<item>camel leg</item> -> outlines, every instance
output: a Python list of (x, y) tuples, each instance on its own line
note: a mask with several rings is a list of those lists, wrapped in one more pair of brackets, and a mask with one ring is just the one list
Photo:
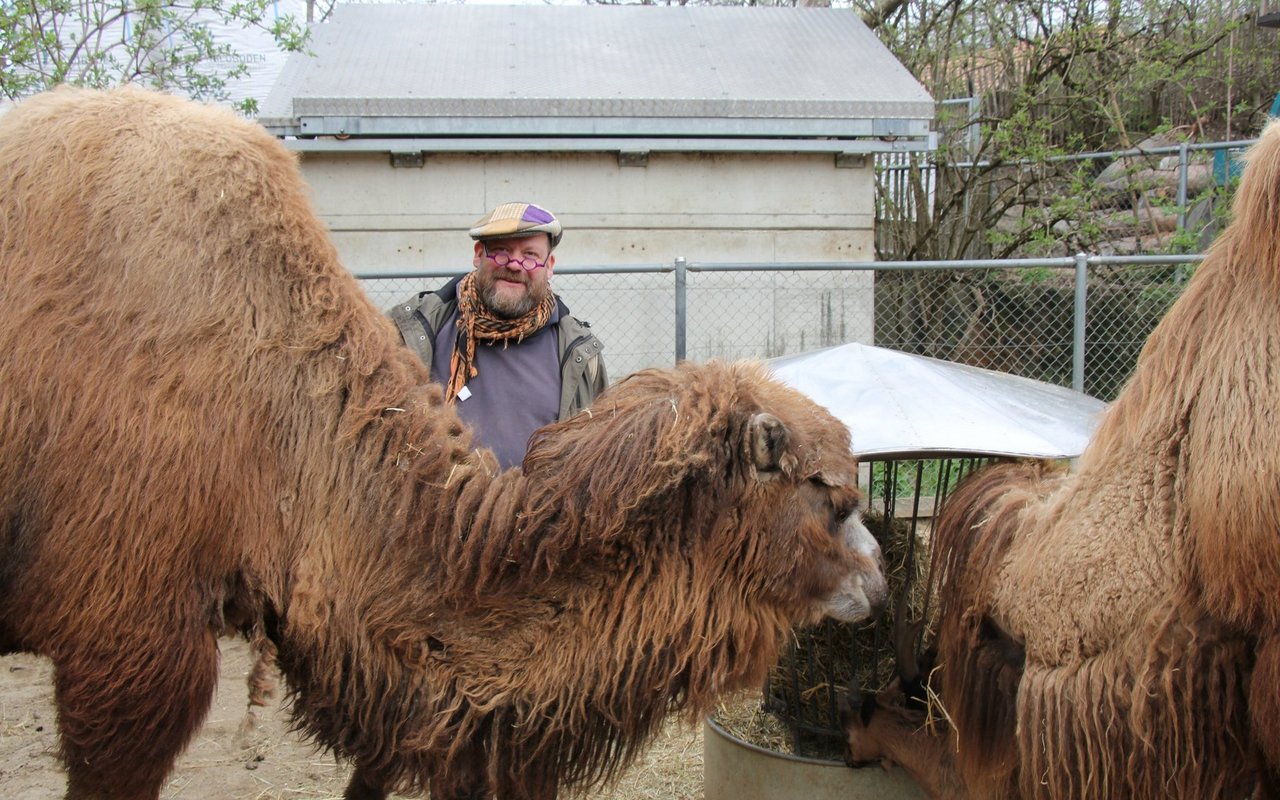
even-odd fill
[(206, 628), (182, 637), (180, 626), (174, 624), (167, 639), (144, 635), (127, 636), (119, 631), (100, 631), (102, 638), (131, 642), (127, 653), (107, 649), (75, 654), (55, 663), (55, 688), (64, 763), (68, 777), (67, 800), (156, 800), (176, 760), (207, 713), (217, 681), (218, 659), (216, 637)]
[[(486, 770), (486, 761), (481, 748), (474, 746), (468, 748), (454, 761), (453, 770), (447, 781), (434, 776), (429, 782), (429, 795), (432, 800), (490, 800), (493, 796), (489, 789)], [(368, 768), (357, 763), (343, 795), (343, 800), (386, 800), (390, 794), (385, 781)], [(549, 796), (535, 795), (538, 800), (555, 800), (554, 790)]]
[(343, 800), (386, 800), (388, 794), (379, 780), (374, 777), (357, 763), (343, 796)]
[(451, 763), (450, 775), (434, 775), (429, 782), (431, 800), (491, 800), (494, 796), (490, 789), (487, 773), (488, 760), (481, 745), (473, 740)]
[[(344, 792), (343, 800), (386, 800), (389, 795), (382, 782), (357, 764)], [(490, 795), (484, 781), (482, 779), (462, 789), (447, 789), (434, 782), (430, 794), (431, 800), (488, 800)]]
[(1255, 798), (1275, 800), (1280, 800), (1280, 637), (1270, 637), (1259, 642), (1256, 651), (1256, 661), (1250, 681), (1249, 698), (1249, 708), (1252, 738), (1259, 757), (1259, 780)]

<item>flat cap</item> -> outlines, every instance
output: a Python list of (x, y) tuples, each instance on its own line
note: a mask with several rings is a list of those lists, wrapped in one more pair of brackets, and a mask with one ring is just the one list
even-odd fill
[(551, 248), (556, 247), (562, 238), (562, 226), (553, 214), (545, 209), (531, 203), (513, 202), (500, 205), (485, 215), (472, 226), (469, 233), (472, 238), (479, 241), (498, 238), (522, 237), (545, 233), (549, 236)]

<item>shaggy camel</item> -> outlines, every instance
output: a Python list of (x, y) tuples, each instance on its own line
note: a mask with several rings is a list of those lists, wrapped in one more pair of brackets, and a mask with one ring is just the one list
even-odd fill
[[(940, 696), (955, 726), (944, 749), (918, 736), (911, 748), (953, 754), (955, 762), (921, 777), (942, 796), (1061, 798), (1244, 797), (1254, 785), (1259, 796), (1280, 797), (1280, 503), (1280, 424), (1280, 178), (1280, 124), (1272, 122), (1249, 153), (1231, 224), (1215, 242), (1185, 291), (1151, 335), (1129, 382), (1104, 418), (1072, 475), (1033, 465), (1002, 465), (977, 473), (947, 501), (936, 532), (933, 570), (939, 599)], [(849, 720), (849, 759), (910, 760), (900, 744), (902, 728), (920, 721), (872, 711)]]
[(430, 790), (432, 798), (554, 798), (561, 786), (584, 787), (613, 776), (642, 749), (669, 712), (703, 715), (721, 693), (759, 683), (789, 625), (828, 613), (851, 621), (873, 613), (886, 594), (877, 547), (857, 518), (856, 467), (845, 426), (754, 364), (691, 366), (644, 372), (612, 388), (590, 410), (537, 433), (522, 469), (498, 473), (491, 452), (471, 450), (469, 432), (340, 261), (310, 206), (294, 158), (261, 128), (220, 110), (136, 89), (97, 92), (63, 89), (25, 101), (0, 119), (0, 554), (0, 652), (30, 651), (52, 658), (69, 799), (152, 799), (209, 707), (218, 665), (217, 637), (238, 630), (278, 657), (300, 730), (358, 765), (349, 797)]

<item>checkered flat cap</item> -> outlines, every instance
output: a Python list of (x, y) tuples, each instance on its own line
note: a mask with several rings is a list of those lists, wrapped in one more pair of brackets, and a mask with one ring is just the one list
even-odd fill
[(479, 241), (498, 238), (521, 237), (544, 233), (548, 234), (552, 248), (557, 246), (562, 236), (562, 226), (553, 214), (545, 209), (530, 203), (514, 202), (500, 205), (485, 215), (470, 228), (469, 233), (472, 238)]

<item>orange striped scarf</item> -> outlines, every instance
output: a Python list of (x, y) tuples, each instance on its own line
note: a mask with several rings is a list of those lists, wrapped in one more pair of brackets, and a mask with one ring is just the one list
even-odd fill
[(470, 378), (478, 374), (475, 362), (476, 341), (497, 342), (520, 341), (542, 329), (550, 320), (554, 307), (553, 295), (548, 291), (541, 303), (525, 315), (516, 319), (506, 319), (494, 316), (481, 300), (476, 286), (475, 273), (471, 272), (461, 280), (457, 287), (458, 314), (454, 347), (450, 363), (450, 374), (446, 392), (446, 401), (452, 403)]

